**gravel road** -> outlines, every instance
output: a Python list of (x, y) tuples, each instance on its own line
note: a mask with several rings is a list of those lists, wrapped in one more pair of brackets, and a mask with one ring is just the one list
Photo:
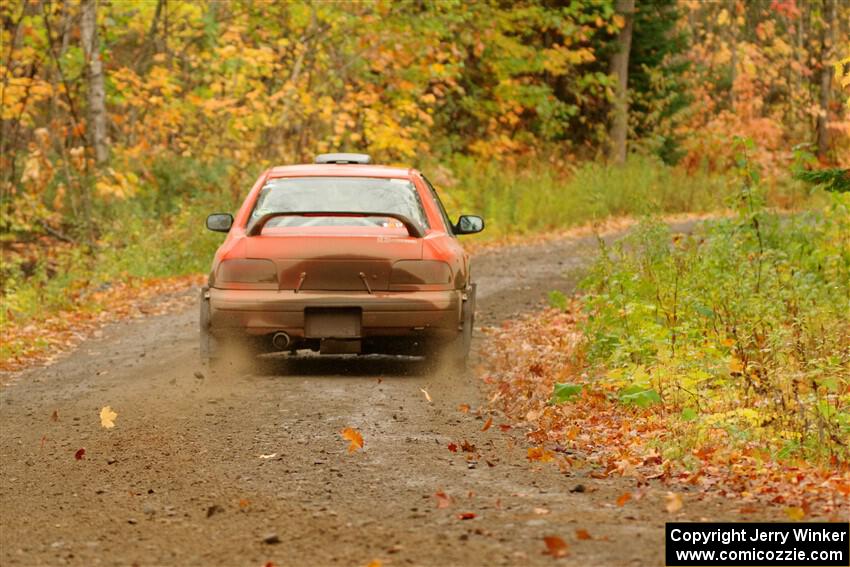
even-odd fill
[[(584, 472), (561, 474), (555, 466), (527, 462), (522, 431), (481, 430), (484, 420), (476, 412), (487, 395), (472, 371), (466, 376), (449, 371), (430, 372), (420, 362), (388, 358), (269, 360), (261, 371), (242, 374), (204, 372), (198, 362), (196, 309), (113, 325), (52, 366), (20, 374), (0, 390), (0, 565), (92, 565), (365, 566), (378, 559), (384, 567), (404, 565), (657, 565), (663, 562), (664, 486), (651, 486), (646, 497), (619, 508), (616, 496), (635, 487), (633, 479), (592, 479)], [(594, 236), (484, 252), (472, 265), (479, 287), (478, 325), (493, 325), (539, 305), (548, 290), (572, 291), (576, 272), (596, 251)], [(690, 501), (677, 519), (738, 519), (724, 500)], [(544, 554), (543, 536), (558, 535), (570, 544), (569, 556), (557, 560)], [(364, 449), (350, 454), (339, 432), (346, 427), (359, 428), (365, 440)], [(482, 459), (468, 464), (463, 451), (449, 452), (447, 444), (474, 443)], [(114, 429), (102, 429), (98, 412), (109, 404), (118, 415)], [(452, 498), (450, 507), (438, 508), (438, 490)], [(586, 529), (595, 539), (577, 540), (575, 529)], [(483, 336), (477, 332), (476, 349), (488, 348)], [(461, 413), (459, 404), (469, 404), (473, 411)]]

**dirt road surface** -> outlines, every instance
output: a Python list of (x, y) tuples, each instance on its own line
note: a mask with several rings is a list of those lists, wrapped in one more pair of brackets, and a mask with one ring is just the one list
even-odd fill
[[(100, 565), (365, 566), (377, 559), (386, 567), (409, 565), (662, 565), (665, 487), (653, 485), (645, 498), (617, 507), (617, 496), (635, 488), (633, 479), (591, 479), (586, 472), (561, 473), (554, 465), (527, 462), (523, 431), (482, 430), (483, 419), (474, 412), (485, 403), (486, 393), (474, 373), (430, 372), (416, 361), (385, 358), (281, 360), (267, 363), (261, 372), (209, 374), (198, 363), (196, 310), (112, 325), (55, 365), (17, 376), (0, 390), (0, 559), (3, 566)], [(493, 251), (477, 256), (473, 270), (479, 285), (478, 325), (494, 325), (539, 304), (549, 289), (573, 290), (577, 270), (596, 252), (594, 236)], [(741, 519), (727, 500), (687, 501), (677, 519)], [(559, 535), (569, 544), (569, 556), (557, 559), (544, 554), (543, 536)], [(338, 432), (346, 427), (359, 428), (366, 442), (363, 449), (352, 454)], [(447, 445), (473, 443), (482, 457), (475, 465)], [(98, 412), (108, 404), (118, 415), (114, 429), (103, 429)], [(451, 506), (441, 509), (434, 494), (440, 490), (452, 498)], [(596, 540), (577, 540), (575, 529), (586, 529)], [(486, 339), (477, 332), (476, 348), (487, 348)], [(459, 404), (469, 404), (474, 411), (461, 413)]]

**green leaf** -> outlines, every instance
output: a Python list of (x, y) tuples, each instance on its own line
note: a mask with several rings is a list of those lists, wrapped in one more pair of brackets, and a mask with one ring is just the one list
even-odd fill
[(698, 413), (695, 409), (691, 408), (684, 408), (681, 413), (681, 419), (684, 421), (693, 421), (698, 417)]
[(638, 386), (633, 386), (623, 390), (620, 394), (619, 398), (620, 402), (626, 405), (634, 405), (645, 408), (656, 403), (661, 403), (660, 395), (655, 391), (651, 389), (644, 389)]
[(551, 307), (559, 309), (563, 311), (567, 311), (567, 299), (565, 295), (559, 291), (556, 290), (548, 292), (548, 300)]
[(553, 394), (551, 399), (551, 403), (556, 404), (564, 403), (573, 399), (579, 395), (583, 387), (582, 385), (565, 383), (554, 383)]
[(785, 444), (777, 453), (777, 458), (782, 459), (788, 458), (795, 453), (800, 450), (800, 443), (793, 440), (788, 440)]
[(711, 318), (715, 317), (714, 311), (704, 305), (699, 303), (694, 304), (694, 310), (699, 314), (707, 318)]

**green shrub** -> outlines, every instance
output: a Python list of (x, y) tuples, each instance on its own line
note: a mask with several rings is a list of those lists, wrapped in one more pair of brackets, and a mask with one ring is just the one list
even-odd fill
[(803, 451), (808, 457), (849, 456), (846, 439), (850, 438), (850, 230), (850, 197), (836, 195), (826, 210), (782, 217), (759, 206), (757, 189), (742, 192), (739, 217), (707, 222), (691, 235), (675, 235), (661, 222), (647, 221), (613, 248), (603, 248), (602, 256), (583, 284), (587, 294), (582, 301), (587, 314), (585, 352), (594, 377), (626, 388), (653, 389), (663, 399), (664, 411), (687, 414), (687, 437), (709, 436), (713, 430), (723, 429), (733, 442), (761, 442), (784, 455)]

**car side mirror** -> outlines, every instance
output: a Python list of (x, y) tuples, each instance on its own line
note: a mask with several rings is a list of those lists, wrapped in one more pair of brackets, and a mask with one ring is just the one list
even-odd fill
[(233, 224), (233, 215), (226, 213), (216, 213), (208, 216), (206, 222), (206, 228), (212, 231), (228, 233)]
[(453, 228), (455, 234), (472, 234), (480, 232), (484, 229), (485, 223), (482, 217), (474, 215), (461, 215)]

